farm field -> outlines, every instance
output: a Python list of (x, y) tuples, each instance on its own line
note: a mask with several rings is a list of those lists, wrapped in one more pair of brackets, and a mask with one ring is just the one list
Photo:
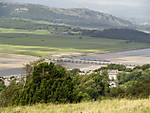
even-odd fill
[(14, 107), (0, 108), (0, 112), (3, 113), (148, 113), (150, 112), (150, 108), (149, 99), (133, 100), (122, 99), (118, 100), (119, 99), (115, 99), (113, 100), (106, 100), (94, 102), (86, 102), (75, 104), (57, 104), (59, 105), (51, 104), (39, 104), (31, 106), (26, 106)]
[(32, 31), (20, 29), (16, 29), (0, 28), (0, 53), (14, 54), (18, 54), (36, 56), (46, 56), (50, 54), (63, 53), (102, 53), (116, 51), (127, 50), (143, 48), (147, 48), (150, 47), (150, 45), (143, 43), (137, 43), (133, 42), (127, 43), (126, 41), (122, 40), (109, 39), (99, 38), (89, 37), (77, 35), (67, 35), (53, 34), (46, 30), (36, 30)]

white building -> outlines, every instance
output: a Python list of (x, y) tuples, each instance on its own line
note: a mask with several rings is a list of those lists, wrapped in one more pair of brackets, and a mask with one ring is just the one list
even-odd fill
[(108, 70), (108, 74), (110, 82), (109, 81), (110, 87), (117, 87), (117, 74), (120, 72), (117, 70)]

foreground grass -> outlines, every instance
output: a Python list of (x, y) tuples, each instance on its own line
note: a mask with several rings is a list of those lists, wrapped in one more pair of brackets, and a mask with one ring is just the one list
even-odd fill
[(134, 100), (121, 99), (121, 100), (116, 99), (114, 100), (104, 100), (100, 102), (89, 102), (74, 104), (62, 104), (58, 105), (50, 104), (39, 104), (31, 106), (12, 107), (4, 108), (0, 108), (0, 113), (150, 113), (150, 99)]

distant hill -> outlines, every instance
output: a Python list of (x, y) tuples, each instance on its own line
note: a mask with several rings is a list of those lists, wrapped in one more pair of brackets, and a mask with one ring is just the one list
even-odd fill
[(77, 8), (71, 9), (53, 8), (45, 6), (32, 4), (21, 4), (5, 3), (1, 2), (0, 5), (0, 17), (11, 18), (15, 17), (20, 18), (30, 19), (35, 20), (39, 20), (48, 21), (54, 23), (62, 23), (75, 26), (89, 27), (94, 28), (129, 28), (133, 27), (132, 23), (128, 21), (116, 17), (111, 15), (102, 13), (100, 12), (87, 9), (75, 9)]
[(100, 38), (116, 39), (121, 40), (126, 40), (127, 43), (133, 42), (137, 42), (150, 43), (150, 32), (148, 32), (141, 30), (140, 31), (132, 29), (124, 29), (126, 28), (118, 29), (114, 28), (102, 30), (94, 29), (86, 29), (79, 27), (69, 26), (61, 24), (55, 24), (43, 21), (39, 21), (23, 19), (13, 18), (14, 19), (8, 18), (0, 18), (0, 28), (6, 28), (11, 29), (11, 28), (19, 30), (21, 30), (19, 29), (32, 31), (39, 30), (45, 30), (49, 32), (50, 33), (58, 35), (62, 35), (67, 36), (65, 35), (72, 36), (80, 37), (82, 40), (82, 36), (86, 36)]

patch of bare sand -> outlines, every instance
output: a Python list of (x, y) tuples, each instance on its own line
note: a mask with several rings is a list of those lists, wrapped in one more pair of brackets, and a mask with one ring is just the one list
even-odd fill
[(24, 64), (26, 64), (32, 61), (34, 61), (38, 59), (38, 57), (36, 57), (24, 55), (9, 54), (0, 54), (0, 69), (4, 69), (15, 68), (19, 68), (24, 67)]
[(112, 60), (113, 62), (117, 62), (127, 64), (132, 64), (141, 65), (146, 64), (150, 64), (150, 57), (140, 56), (130, 56), (128, 57), (124, 57), (113, 59)]
[(139, 30), (146, 33), (150, 33), (150, 31), (148, 30)]
[(83, 54), (81, 53), (57, 53), (50, 56), (55, 57), (70, 56), (79, 56)]

